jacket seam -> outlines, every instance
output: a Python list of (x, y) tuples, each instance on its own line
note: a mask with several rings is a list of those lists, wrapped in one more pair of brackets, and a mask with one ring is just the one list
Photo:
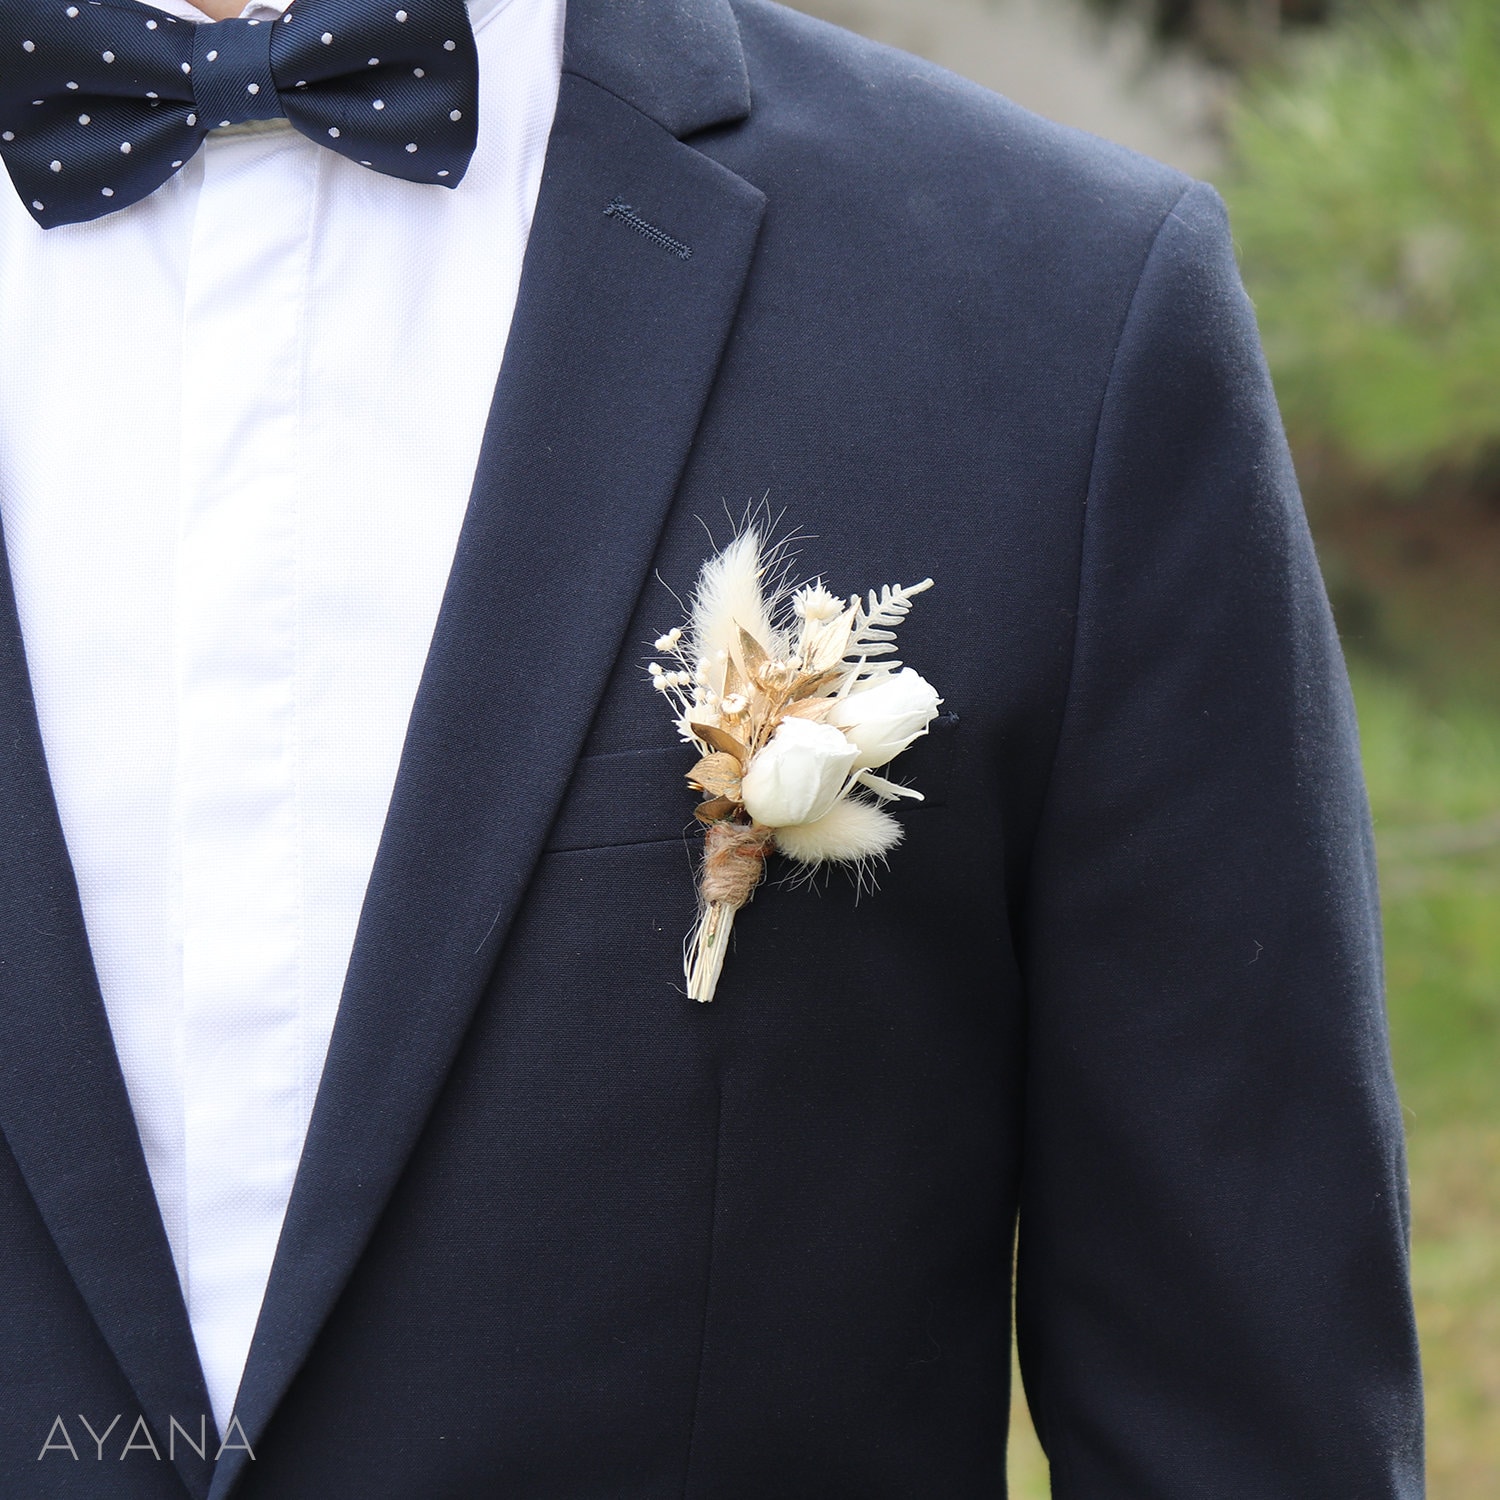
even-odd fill
[(1028, 854), (1026, 886), (1029, 890), (1035, 852), (1050, 812), (1058, 759), (1073, 710), (1076, 694), (1076, 671), (1091, 513), (1100, 439), (1115, 382), (1121, 354), (1132, 323), (1143, 286), (1169, 224), (1178, 217), (1178, 208), (1205, 185), (1194, 180), (1187, 186), (1163, 216), (1154, 233), (1127, 302), (1101, 396), (1093, 434), (1078, 531), (1078, 560), (1067, 678), (1060, 717), (1049, 760), (1032, 847)]
[(698, 1357), (688, 1435), (682, 1493), (682, 1500), (688, 1500), (691, 1492), (708, 1358), (709, 1324), (716, 1257), (724, 1104), (722, 1082), (717, 1091), (709, 1214), (709, 1237), (706, 1255)]
[[(1187, 198), (1198, 191), (1202, 184), (1192, 181), (1165, 212), (1150, 241), (1125, 308), (1100, 399), (1093, 435), (1078, 532), (1078, 562), (1067, 679), (1058, 726), (1041, 795), (1038, 817), (1028, 854), (1025, 889), (1029, 896), (1037, 848), (1043, 838), (1051, 809), (1057, 764), (1076, 701), (1078, 644), (1083, 606), (1083, 588), (1088, 556), (1089, 528), (1100, 441), (1123, 349), (1133, 321), (1141, 291), (1168, 227)], [(1044, 1374), (1037, 1390), (1047, 1435), (1044, 1447), (1054, 1491), (1059, 1497), (1072, 1493), (1070, 1441), (1057, 1417), (1054, 1393)], [(1017, 1233), (1024, 1236), (1024, 1181), (1018, 1184)], [(1030, 996), (1023, 970), (1023, 998), (1029, 1006)], [(1024, 1139), (1021, 1156), (1024, 1163)]]
[(646, 838), (621, 840), (607, 843), (567, 844), (544, 844), (542, 851), (543, 855), (558, 855), (656, 846), (669, 844), (681, 846), (691, 854), (696, 851), (692, 840), (693, 826), (691, 822), (686, 822), (682, 831), (670, 835), (664, 834)]

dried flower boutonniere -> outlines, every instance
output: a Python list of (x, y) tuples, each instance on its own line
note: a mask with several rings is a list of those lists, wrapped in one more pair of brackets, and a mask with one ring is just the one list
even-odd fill
[(686, 780), (704, 795), (696, 816), (706, 825), (698, 919), (684, 952), (689, 997), (706, 1002), (715, 994), (736, 912), (750, 899), (773, 849), (809, 868), (836, 861), (862, 866), (887, 854), (902, 838), (901, 826), (881, 805), (896, 798), (921, 799), (921, 793), (874, 775), (926, 731), (942, 700), (929, 682), (893, 658), (896, 632), (914, 597), (932, 586), (932, 580), (842, 600), (816, 582), (792, 588), (778, 550), (765, 554), (759, 532), (750, 528), (705, 564), (697, 580), (687, 624), (659, 638), (655, 646), (673, 665), (650, 664), (653, 682), (675, 708), (678, 731), (701, 752)]

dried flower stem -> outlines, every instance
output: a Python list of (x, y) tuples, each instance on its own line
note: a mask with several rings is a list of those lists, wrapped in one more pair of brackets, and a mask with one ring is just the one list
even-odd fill
[(689, 998), (702, 1002), (712, 1001), (721, 974), (737, 909), (727, 903), (713, 903), (702, 910), (688, 942), (684, 967)]
[(685, 973), (690, 998), (703, 1002), (712, 1001), (726, 955), (736, 912), (748, 902), (763, 874), (766, 859), (773, 847), (774, 837), (771, 829), (724, 820), (711, 823), (707, 828), (700, 890), (703, 906), (685, 951)]

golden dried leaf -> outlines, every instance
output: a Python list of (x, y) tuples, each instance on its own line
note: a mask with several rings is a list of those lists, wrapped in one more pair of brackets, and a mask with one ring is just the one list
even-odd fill
[(769, 661), (769, 653), (743, 626), (739, 626), (739, 637), (744, 669), (748, 676), (754, 677), (761, 667)]
[(836, 700), (832, 698), (806, 698), (787, 705), (781, 717), (796, 717), (821, 722), (825, 720), (827, 715), (835, 705)]
[(796, 702), (807, 699), (838, 680), (844, 670), (840, 666), (816, 673), (799, 674), (799, 679), (793, 686), (789, 695), (791, 701)]
[(686, 779), (697, 789), (723, 797), (734, 797), (738, 795), (742, 774), (741, 762), (736, 756), (723, 752), (716, 752), (702, 758), (687, 774)]
[(692, 733), (714, 751), (733, 756), (742, 766), (748, 763), (750, 756), (749, 752), (741, 742), (726, 731), (716, 726), (694, 723), (690, 723), (689, 727)]
[(702, 802), (695, 810), (695, 816), (705, 824), (711, 824), (729, 818), (736, 810), (739, 804), (728, 798), (720, 797)]

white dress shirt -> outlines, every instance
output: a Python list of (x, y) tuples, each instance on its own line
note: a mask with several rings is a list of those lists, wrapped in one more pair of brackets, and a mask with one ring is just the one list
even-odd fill
[[(0, 177), (0, 508), (45, 749), (113, 1035), (221, 1432), (232, 1410), (302, 1147), (415, 692), (444, 589), (507, 336), (560, 80), (564, 0), (470, 0), (481, 66), (478, 152), (457, 190), (408, 184), (356, 166), (274, 120), (215, 132), (185, 169), (145, 201), (95, 222), (42, 232)], [(159, 9), (202, 21), (183, 0), (159, 0)], [(281, 1), (246, 6), (246, 17), (280, 12)]]

